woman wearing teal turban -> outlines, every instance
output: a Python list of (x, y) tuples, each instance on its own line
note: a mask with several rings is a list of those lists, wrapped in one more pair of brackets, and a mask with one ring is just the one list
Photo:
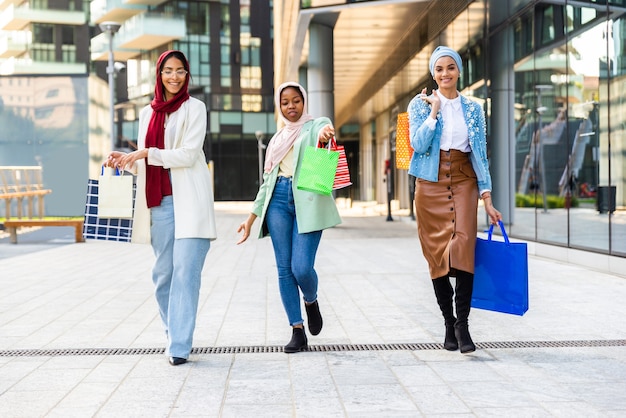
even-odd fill
[[(410, 140), (414, 151), (408, 173), (416, 177), (415, 204), (419, 238), (424, 255), (429, 265), (429, 270), (438, 304), (444, 317), (445, 329), (444, 349), (456, 350), (460, 347), (461, 354), (476, 351), (468, 329), (468, 322), (473, 288), (475, 243), (477, 232), (477, 218), (478, 198), (482, 198), (491, 223), (496, 223), (503, 218), (491, 201), (491, 179), (487, 157), (485, 116), (482, 106), (457, 92), (457, 83), (463, 68), (461, 57), (457, 52), (447, 46), (439, 46), (433, 52), (429, 61), (429, 70), (438, 87), (428, 96), (425, 88), (408, 105)], [(450, 277), (455, 277), (455, 289), (451, 286)]]

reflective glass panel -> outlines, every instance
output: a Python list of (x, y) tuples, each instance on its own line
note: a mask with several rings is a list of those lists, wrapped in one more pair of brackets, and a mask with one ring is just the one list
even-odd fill
[(569, 212), (570, 238), (570, 246), (574, 247), (608, 251), (608, 215), (598, 211), (598, 186), (601, 185), (600, 176), (601, 166), (607, 166), (608, 161), (606, 157), (600, 159), (600, 142), (608, 142), (609, 128), (606, 115), (609, 110), (607, 92), (609, 81), (606, 65), (606, 20), (590, 25), (585, 31), (571, 39), (567, 44), (569, 69), (570, 69), (568, 88), (570, 119), (576, 122), (570, 140), (567, 175), (563, 176), (561, 183), (565, 193), (572, 196), (572, 206)]

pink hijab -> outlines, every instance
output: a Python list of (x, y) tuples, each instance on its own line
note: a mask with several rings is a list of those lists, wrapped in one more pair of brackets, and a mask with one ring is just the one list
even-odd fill
[(295, 87), (301, 92), (304, 102), (304, 106), (302, 115), (298, 121), (294, 122), (289, 121), (280, 111), (279, 115), (284, 123), (283, 127), (277, 131), (270, 141), (267, 148), (265, 162), (264, 171), (268, 173), (272, 171), (283, 159), (292, 147), (294, 143), (299, 136), (303, 125), (308, 121), (313, 120), (312, 116), (308, 114), (308, 100), (306, 91), (301, 85), (295, 82), (287, 82), (282, 84), (276, 89), (275, 96), (275, 107), (280, 110), (280, 98), (282, 91), (288, 87)]

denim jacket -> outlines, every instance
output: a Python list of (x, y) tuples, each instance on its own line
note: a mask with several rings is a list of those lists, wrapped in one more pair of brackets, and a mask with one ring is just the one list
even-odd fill
[[(438, 112), (436, 125), (434, 131), (424, 123), (431, 113), (430, 105), (418, 96), (411, 100), (408, 106), (410, 141), (414, 151), (409, 168), (409, 174), (421, 179), (433, 182), (438, 182), (439, 158), (439, 151), (443, 128), (443, 121), (441, 111)], [(469, 143), (471, 150), (470, 157), (472, 165), (477, 177), (477, 182), (479, 191), (491, 190), (492, 186), (486, 144), (486, 126), (484, 113), (480, 105), (466, 97), (461, 95), (461, 105), (468, 131)]]

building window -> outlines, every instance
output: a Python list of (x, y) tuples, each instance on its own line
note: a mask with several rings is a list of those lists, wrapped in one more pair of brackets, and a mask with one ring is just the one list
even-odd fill
[(228, 88), (232, 86), (231, 73), (231, 42), (230, 38), (231, 34), (230, 26), (231, 22), (230, 17), (229, 2), (225, 2), (221, 8), (221, 22), (220, 35), (221, 51), (220, 58), (221, 62), (220, 71), (220, 86)]
[(62, 26), (61, 28), (62, 44), (65, 45), (73, 45), (76, 43), (75, 38), (75, 28), (72, 26)]
[(206, 3), (191, 3), (191, 12), (187, 18), (187, 22), (188, 34), (198, 34), (202, 35), (209, 34), (209, 5)]
[(32, 9), (45, 10), (50, 9), (49, 5), (47, 0), (31, 0), (30, 2), (30, 6)]
[(529, 14), (522, 17), (513, 24), (514, 28), (514, 54), (515, 60), (519, 60), (524, 57), (528, 56), (533, 50), (533, 23), (532, 14)]
[(155, 9), (166, 14), (178, 16), (180, 15), (185, 16), (187, 35), (209, 35), (209, 4), (205, 2), (196, 2), (181, 1), (173, 3), (169, 3), (162, 7)]
[(259, 89), (262, 87), (261, 70), (260, 66), (242, 66), (241, 71), (241, 87), (245, 89), (248, 88), (255, 89)]
[(45, 24), (33, 24), (33, 43), (45, 43), (54, 44), (54, 29), (53, 25)]
[(257, 37), (252, 37), (250, 26), (250, 0), (240, 0), (240, 7), (241, 24), (240, 33), (241, 66), (240, 77), (240, 85), (242, 89), (262, 89), (262, 71), (260, 65), (261, 58), (260, 55), (261, 39)]
[(252, 95), (242, 94), (242, 110), (245, 112), (262, 112), (262, 95)]
[(231, 66), (229, 65), (221, 65), (221, 86), (224, 87), (231, 87), (231, 79), (230, 75), (231, 71)]

